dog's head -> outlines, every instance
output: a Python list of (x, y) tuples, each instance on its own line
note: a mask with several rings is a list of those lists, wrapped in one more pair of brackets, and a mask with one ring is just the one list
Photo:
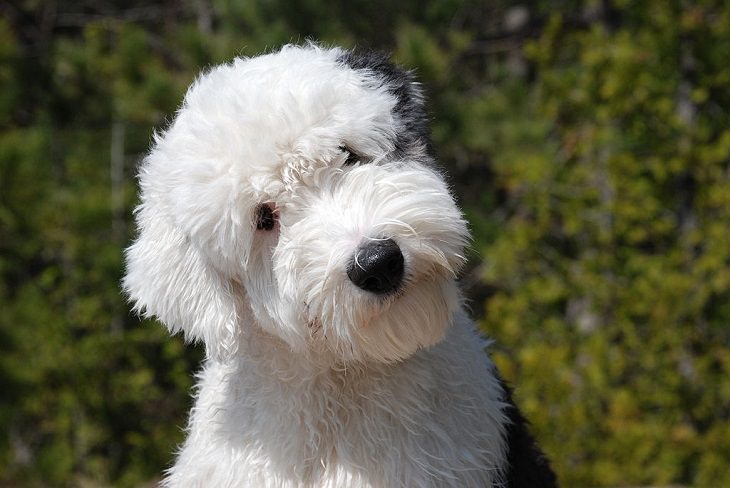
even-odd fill
[(233, 352), (250, 327), (258, 327), (286, 342), (295, 351), (326, 351), (339, 361), (360, 360), (395, 361), (441, 339), (460, 301), (455, 276), (464, 260), (463, 249), (468, 237), (467, 227), (442, 177), (432, 166), (426, 115), (421, 91), (408, 72), (398, 69), (381, 56), (308, 46), (285, 46), (281, 51), (220, 66), (201, 76), (191, 87), (172, 125), (158, 137), (140, 169), (141, 202), (136, 213), (140, 236), (128, 250), (124, 287), (139, 311), (159, 317), (173, 333), (182, 330), (188, 338), (204, 340), (209, 355), (220, 358)]

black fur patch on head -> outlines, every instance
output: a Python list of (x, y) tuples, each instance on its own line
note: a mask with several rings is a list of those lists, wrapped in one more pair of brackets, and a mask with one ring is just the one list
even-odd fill
[(376, 51), (348, 51), (337, 60), (355, 70), (367, 71), (381, 78), (383, 86), (397, 99), (393, 112), (403, 126), (395, 142), (395, 158), (410, 157), (417, 157), (425, 151), (428, 156), (433, 155), (430, 137), (430, 130), (422, 91), (412, 73), (401, 68), (389, 61), (389, 57), (384, 53)]

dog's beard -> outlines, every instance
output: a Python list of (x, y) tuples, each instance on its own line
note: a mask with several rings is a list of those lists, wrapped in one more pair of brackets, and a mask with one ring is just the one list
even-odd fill
[(422, 347), (426, 347), (441, 341), (458, 302), (457, 288), (452, 281), (430, 279), (407, 285), (402, 291), (383, 299), (358, 296), (348, 292), (345, 286), (337, 295), (319, 295), (317, 306), (309, 306), (310, 313), (318, 310), (317, 320), (321, 323), (321, 330), (313, 339), (321, 341), (342, 360), (370, 360), (389, 362), (406, 358)]
[[(464, 222), (444, 184), (431, 170), (414, 165), (393, 167), (359, 166), (346, 173), (334, 171), (330, 178), (321, 178), (319, 186), (293, 189), (294, 198), (280, 203), (281, 223), (276, 239), (267, 236), (267, 244), (254, 249), (246, 276), (246, 287), (257, 322), (266, 330), (284, 340), (295, 352), (326, 351), (337, 361), (398, 361), (441, 340), (461, 300), (454, 276), (463, 262), (463, 248), (468, 237)], [(386, 294), (375, 294), (358, 288), (348, 278), (346, 270), (358, 247), (369, 239), (393, 239), (401, 249), (404, 260), (404, 278), (397, 288)]]

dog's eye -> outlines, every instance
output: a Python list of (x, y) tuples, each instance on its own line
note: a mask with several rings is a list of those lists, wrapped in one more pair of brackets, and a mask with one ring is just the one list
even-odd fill
[(339, 149), (347, 156), (344, 162), (344, 166), (351, 166), (361, 162), (363, 158), (352, 150), (345, 146), (340, 146)]
[(256, 208), (255, 215), (256, 229), (261, 230), (269, 231), (274, 228), (276, 220), (276, 216), (274, 210), (270, 204), (261, 204)]

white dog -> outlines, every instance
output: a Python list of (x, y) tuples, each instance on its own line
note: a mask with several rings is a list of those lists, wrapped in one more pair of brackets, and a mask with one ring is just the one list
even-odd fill
[(191, 86), (173, 123), (156, 141), (140, 168), (141, 203), (136, 212), (140, 236), (128, 250), (124, 288), (138, 311), (159, 318), (172, 331), (206, 343), (207, 357), (199, 381), (186, 441), (163, 484), (170, 487), (531, 487), (554, 486), (554, 475), (527, 430), (467, 316), (456, 281), (469, 235), (465, 222), (432, 159), (422, 93), (410, 74), (393, 66), (381, 55), (309, 46), (286, 46), (278, 52), (248, 59), (240, 58), (205, 73)]

